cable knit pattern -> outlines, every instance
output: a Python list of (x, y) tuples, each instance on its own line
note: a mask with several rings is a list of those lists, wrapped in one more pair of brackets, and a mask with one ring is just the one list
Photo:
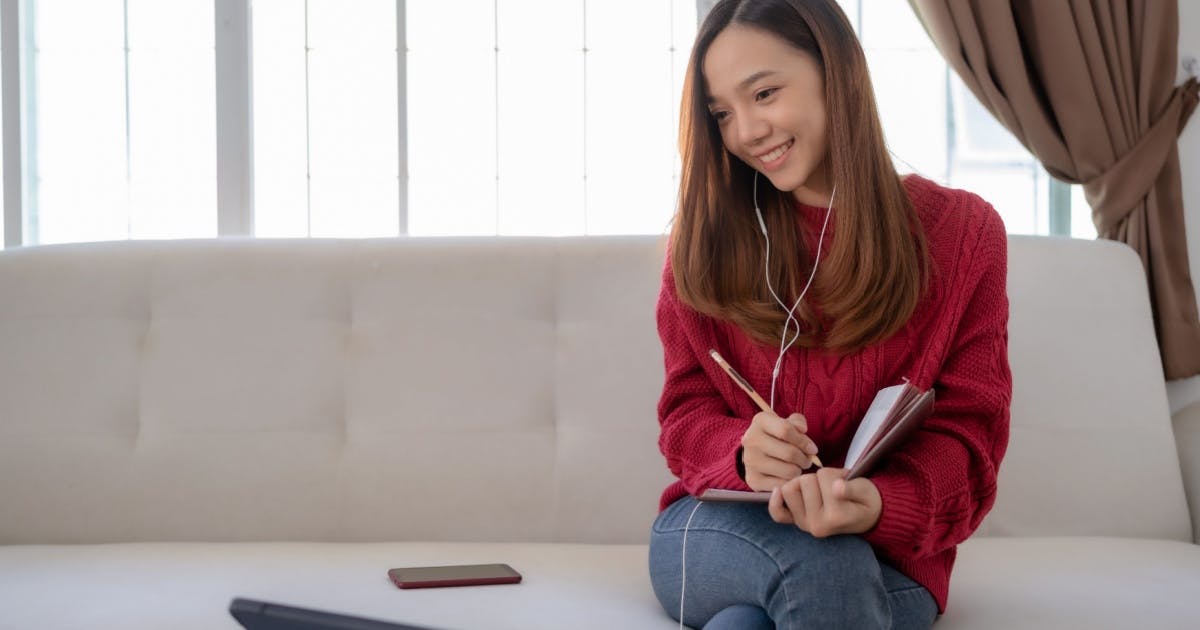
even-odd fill
[[(990, 205), (972, 193), (943, 187), (912, 174), (904, 180), (926, 233), (931, 265), (931, 285), (908, 323), (890, 339), (846, 357), (818, 349), (792, 348), (785, 356), (776, 387), (775, 412), (784, 417), (798, 411), (804, 415), (825, 465), (842, 466), (853, 432), (879, 389), (910, 379), (920, 388), (935, 388), (935, 411), (916, 434), (869, 476), (882, 495), (882, 514), (876, 527), (864, 535), (881, 557), (928, 589), (944, 613), (956, 547), (975, 530), (994, 503), (998, 468), (1007, 446), (1012, 383), (1007, 356), (1007, 236), (1001, 219)], [(707, 488), (749, 489), (738, 475), (735, 460), (740, 441), (757, 409), (708, 356), (708, 348), (716, 348), (766, 398), (779, 348), (759, 345), (731, 324), (701, 315), (679, 301), (668, 259), (657, 309), (658, 328), (664, 351), (665, 383), (659, 404), (660, 448), (677, 480), (662, 493), (660, 510), (687, 493), (695, 495)], [(800, 223), (812, 243), (826, 208), (798, 205)], [(835, 207), (826, 238), (831, 238), (838, 214)]]

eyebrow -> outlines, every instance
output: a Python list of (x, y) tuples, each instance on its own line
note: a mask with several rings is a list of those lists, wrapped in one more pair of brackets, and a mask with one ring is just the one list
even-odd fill
[[(752, 74), (737, 85), (737, 91), (742, 91), (749, 87), (749, 86), (762, 78), (777, 74), (779, 73), (774, 70), (762, 70)], [(708, 104), (710, 105), (714, 103), (715, 99), (710, 95), (708, 99)]]

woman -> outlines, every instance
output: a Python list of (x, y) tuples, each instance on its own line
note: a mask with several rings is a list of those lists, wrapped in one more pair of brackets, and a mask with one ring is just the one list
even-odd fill
[[(978, 527), (995, 500), (997, 471), (1007, 445), (1011, 380), (1007, 359), (1006, 234), (997, 212), (974, 194), (945, 188), (916, 175), (898, 176), (886, 150), (863, 53), (847, 19), (833, 0), (721, 0), (702, 23), (690, 61), (681, 111), (682, 185), (657, 312), (667, 374), (659, 407), (661, 449), (678, 480), (665, 490), (650, 541), (650, 571), (655, 592), (667, 613), (690, 626), (710, 628), (928, 628), (945, 608), (956, 547)], [(878, 390), (907, 381), (937, 394), (933, 411), (916, 433), (865, 476), (846, 481), (843, 465), (851, 437)], [(693, 497), (710, 488), (773, 492), (769, 504), (700, 503)], [(707, 354), (717, 349), (758, 392), (769, 393), (770, 412), (760, 411)]]

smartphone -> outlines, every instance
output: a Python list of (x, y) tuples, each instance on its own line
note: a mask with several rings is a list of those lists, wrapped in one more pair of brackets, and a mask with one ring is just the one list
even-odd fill
[(520, 583), (522, 576), (507, 564), (479, 564), (473, 565), (440, 566), (395, 568), (388, 571), (389, 577), (396, 586), (403, 589)]

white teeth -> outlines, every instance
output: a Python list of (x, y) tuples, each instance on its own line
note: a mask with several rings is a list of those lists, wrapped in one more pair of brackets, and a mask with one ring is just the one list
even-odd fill
[(769, 163), (781, 157), (792, 145), (793, 141), (789, 141), (788, 143), (765, 155), (760, 157), (760, 160), (765, 163)]

